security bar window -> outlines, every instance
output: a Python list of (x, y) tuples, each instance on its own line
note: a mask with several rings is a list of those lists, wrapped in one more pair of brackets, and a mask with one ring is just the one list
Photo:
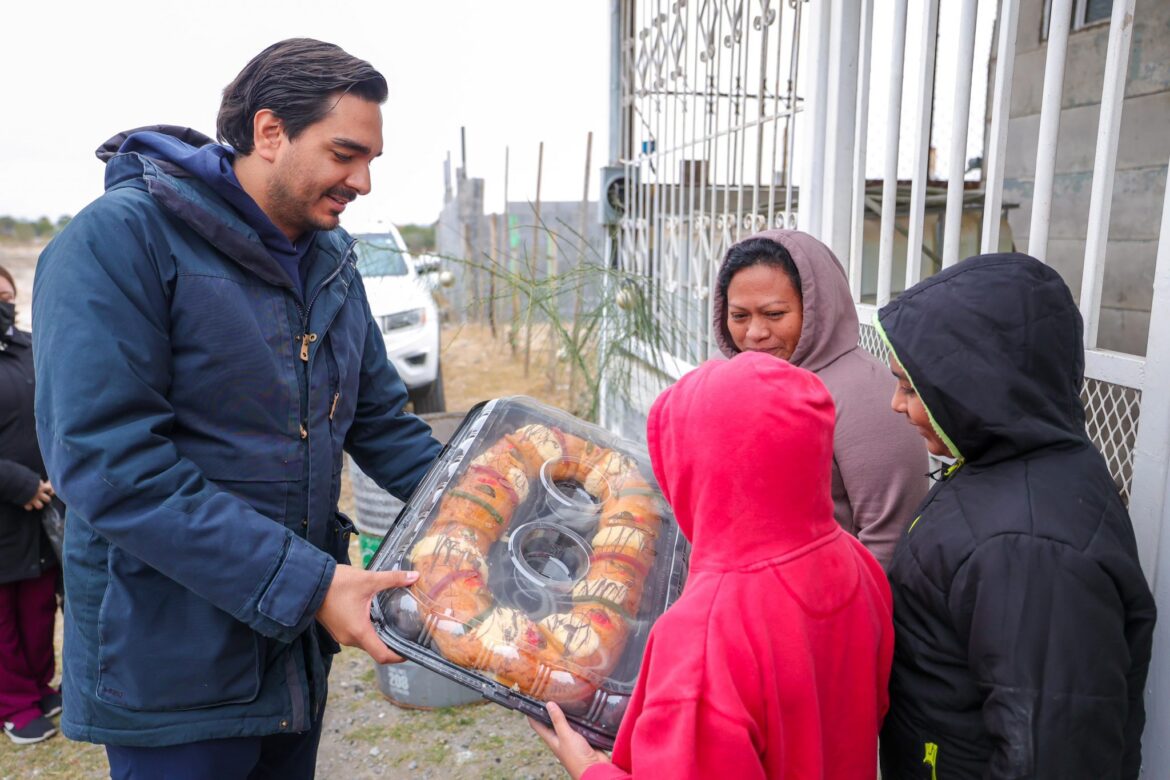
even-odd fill
[[(1092, 25), (1107, 24), (1112, 14), (1113, 0), (1075, 0), (1072, 17), (1072, 30), (1076, 31)], [(1042, 21), (1042, 40), (1047, 40), (1051, 14), (1052, 0), (1045, 0)]]

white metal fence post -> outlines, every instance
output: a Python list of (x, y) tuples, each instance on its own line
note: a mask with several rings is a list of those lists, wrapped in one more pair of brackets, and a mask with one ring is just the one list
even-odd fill
[(932, 114), (936, 52), (936, 41), (938, 30), (939, 0), (925, 0), (924, 16), (921, 42), (923, 53), (918, 82), (919, 99), (917, 107), (918, 121), (912, 176), (904, 289), (908, 289), (920, 280), (925, 216), (925, 200), (928, 175)]
[(1087, 348), (1096, 347), (1100, 315), (1101, 289), (1103, 282), (1122, 108), (1132, 35), (1135, 0), (1117, 0), (1113, 6), (1103, 85), (1093, 174), (1080, 303), (1080, 309), (1085, 322), (1084, 343)]
[(809, 91), (808, 104), (812, 126), (809, 130), (811, 147), (805, 177), (801, 184), (801, 193), (798, 218), (803, 229), (816, 235), (822, 235), (824, 213), (822, 202), (824, 195), (827, 123), (829, 101), (830, 29), (833, 21), (830, 3), (822, 1), (811, 5), (814, 20), (808, 31), (811, 45), (809, 51), (810, 60), (807, 64), (814, 77), (814, 81)]
[(966, 157), (971, 93), (971, 75), (974, 53), (978, 0), (964, 0), (960, 23), (952, 119), (949, 164), (942, 265), (947, 268), (959, 261), (960, 235), (965, 196)]
[(890, 69), (890, 84), (887, 104), (885, 161), (882, 193), (877, 294), (877, 305), (882, 306), (890, 300), (893, 263), (894, 236), (897, 206), (898, 162), (902, 95), (904, 71), (908, 0), (895, 0)]
[(852, 296), (855, 302), (860, 302), (863, 270), (866, 185), (867, 132), (869, 116), (869, 95), (871, 72), (873, 0), (862, 0), (861, 27), (858, 45), (858, 64), (859, 70), (854, 133), (854, 170), (853, 197), (851, 211), (851, 236), (848, 271)]
[(996, 76), (991, 114), (985, 182), (984, 216), (982, 230), (981, 253), (992, 253), (998, 250), (1008, 127), (1019, 13), (1019, 0), (1003, 0), (998, 20), (999, 28), (998, 52), (996, 62)]
[(860, 0), (832, 0), (833, 23), (829, 38), (829, 85), (824, 197), (822, 201), (821, 237), (848, 269), (851, 231), (850, 210), (853, 183), (854, 129), (856, 122), (858, 67), (858, 49), (862, 8)]
[(1170, 621), (1166, 615), (1170, 608), (1170, 534), (1162, 532), (1170, 507), (1170, 192), (1169, 188), (1165, 196), (1154, 278), (1154, 291), (1147, 351), (1140, 420), (1136, 440), (1130, 512), (1144, 569), (1152, 583), (1156, 602), (1161, 613), (1155, 632), (1154, 650), (1146, 692), (1147, 726), (1143, 741), (1144, 766), (1153, 770), (1145, 776), (1162, 777), (1170, 766)]
[(1042, 262), (1046, 260), (1053, 191), (1067, 46), (1072, 16), (1072, 0), (1053, 0), (1049, 21), (1047, 50), (1042, 99), (1036, 168), (1033, 190), (1031, 219), (1028, 238), (1028, 252)]

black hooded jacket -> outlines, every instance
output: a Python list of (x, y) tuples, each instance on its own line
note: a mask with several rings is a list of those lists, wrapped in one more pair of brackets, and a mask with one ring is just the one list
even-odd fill
[(0, 584), (35, 578), (58, 563), (42, 527), (41, 510), (24, 510), (23, 505), (32, 499), (46, 474), (37, 442), (33, 410), (34, 392), (33, 358), (30, 334), (16, 329), (9, 338), (0, 339)]
[(1143, 690), (1150, 658), (1156, 607), (1140, 567), (1130, 519), (1104, 461), (1087, 437), (1080, 393), (1083, 382), (1082, 320), (1067, 287), (1055, 271), (1024, 254), (973, 257), (915, 286), (878, 313), (879, 328), (929, 412), (935, 428), (959, 462), (927, 497), (897, 550), (888, 572), (893, 592), (896, 645), (891, 682), (891, 707), (882, 731), (882, 778), (1137, 778), (1140, 768), (1140, 741), (1144, 723)]

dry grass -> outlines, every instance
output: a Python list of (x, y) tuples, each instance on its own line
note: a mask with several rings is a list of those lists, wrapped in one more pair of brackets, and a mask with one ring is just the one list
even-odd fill
[(528, 375), (524, 372), (524, 346), (522, 336), (514, 355), (508, 341), (506, 325), (498, 326), (497, 338), (493, 339), (487, 325), (444, 326), (441, 359), (447, 396), (447, 408), (452, 411), (465, 411), (480, 401), (511, 395), (526, 395), (555, 406), (567, 408), (567, 368), (559, 362), (550, 378), (550, 350), (544, 335), (534, 332)]

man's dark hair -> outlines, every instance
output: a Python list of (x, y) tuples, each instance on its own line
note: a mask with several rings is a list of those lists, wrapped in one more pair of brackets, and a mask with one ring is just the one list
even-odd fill
[(336, 45), (308, 38), (293, 38), (273, 44), (254, 57), (225, 89), (217, 121), (217, 139), (233, 147), (238, 154), (245, 156), (254, 151), (253, 122), (255, 114), (262, 109), (269, 109), (280, 119), (290, 140), (295, 139), (302, 131), (322, 118), (344, 94), (353, 94), (370, 102), (382, 104), (389, 94), (386, 79), (367, 62), (352, 56)]

